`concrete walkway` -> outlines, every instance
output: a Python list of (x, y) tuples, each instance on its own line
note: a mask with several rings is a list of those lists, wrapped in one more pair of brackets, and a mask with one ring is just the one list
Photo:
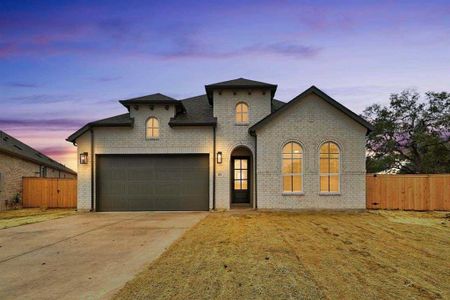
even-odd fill
[(188, 229), (206, 216), (207, 212), (137, 212), (135, 213), (86, 213), (49, 221), (0, 230), (0, 299), (89, 299), (108, 298), (149, 263), (160, 255), (165, 249)]

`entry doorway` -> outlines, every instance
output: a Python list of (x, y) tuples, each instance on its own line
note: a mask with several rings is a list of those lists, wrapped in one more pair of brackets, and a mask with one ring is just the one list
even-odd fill
[(231, 173), (231, 205), (244, 206), (250, 206), (251, 202), (252, 186), (252, 154), (250, 150), (246, 147), (241, 146), (236, 148), (231, 155), (231, 165), (230, 169)]

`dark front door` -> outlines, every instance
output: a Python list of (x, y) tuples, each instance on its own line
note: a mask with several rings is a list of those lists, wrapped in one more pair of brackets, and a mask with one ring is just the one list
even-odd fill
[(97, 160), (97, 174), (96, 178), (97, 194), (97, 211), (117, 211), (164, 210), (209, 210), (209, 155), (98, 155)]
[(232, 159), (232, 203), (250, 203), (250, 189), (249, 168), (250, 170), (249, 162), (249, 158), (245, 157), (237, 157)]

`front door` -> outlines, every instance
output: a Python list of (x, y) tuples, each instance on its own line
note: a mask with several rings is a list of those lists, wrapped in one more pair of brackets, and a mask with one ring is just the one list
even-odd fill
[(250, 203), (250, 194), (249, 189), (250, 191), (249, 176), (249, 158), (237, 157), (232, 159), (232, 203)]

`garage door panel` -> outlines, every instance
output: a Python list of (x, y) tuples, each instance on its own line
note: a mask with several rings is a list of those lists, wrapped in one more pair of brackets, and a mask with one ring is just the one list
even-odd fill
[(209, 206), (209, 155), (98, 155), (97, 160), (97, 211), (150, 210), (208, 210)]

